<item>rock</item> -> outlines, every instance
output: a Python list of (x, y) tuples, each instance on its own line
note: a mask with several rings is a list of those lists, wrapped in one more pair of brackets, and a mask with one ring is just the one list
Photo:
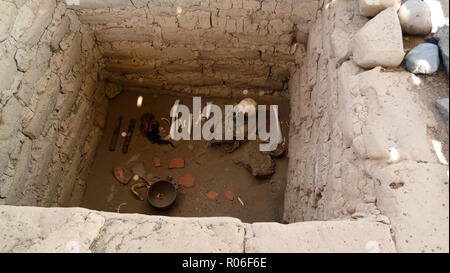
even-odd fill
[(445, 99), (440, 99), (436, 101), (436, 106), (439, 111), (441, 114), (445, 122), (447, 128), (447, 132), (449, 132), (449, 98), (443, 98)]
[(392, 7), (384, 10), (364, 25), (354, 36), (351, 43), (352, 47), (353, 60), (361, 67), (368, 69), (378, 66), (395, 67), (399, 65), (402, 61), (404, 56), (402, 34), (401, 29), (396, 10)]
[(447, 24), (442, 27), (438, 29), (438, 30), (433, 36), (428, 39), (428, 42), (436, 44), (439, 46), (442, 60), (447, 72), (447, 76), (449, 73), (449, 28), (448, 24)]
[(112, 99), (118, 96), (122, 91), (122, 90), (121, 86), (112, 83), (108, 83), (107, 85), (106, 83), (106, 88), (105, 92), (106, 96), (110, 99)]
[(244, 166), (246, 168), (251, 172), (253, 176), (259, 177), (269, 176), (275, 172), (275, 163), (269, 155), (265, 153), (260, 152), (258, 143), (254, 142), (246, 142), (242, 147), (233, 154), (233, 160), (236, 164)]
[(60, 80), (58, 75), (53, 74), (51, 78), (48, 82), (46, 86), (46, 92), (40, 99), (39, 103), (32, 119), (29, 124), (27, 124), (22, 133), (32, 139), (35, 139), (39, 137), (47, 124), (48, 119), (51, 114), (54, 110), (56, 103), (57, 94), (60, 90)]
[(405, 66), (408, 71), (412, 73), (429, 74), (436, 72), (439, 67), (439, 48), (435, 44), (429, 43), (422, 43), (413, 48), (405, 57)]
[(398, 14), (399, 18), (403, 31), (409, 34), (414, 35), (426, 35), (430, 33), (432, 29), (431, 11), (427, 3), (422, 0), (407, 0), (400, 8)]
[(360, 11), (362, 15), (370, 17), (374, 17), (375, 16), (380, 12), (387, 8), (392, 7), (397, 11), (400, 7), (401, 3), (401, 0), (359, 0)]

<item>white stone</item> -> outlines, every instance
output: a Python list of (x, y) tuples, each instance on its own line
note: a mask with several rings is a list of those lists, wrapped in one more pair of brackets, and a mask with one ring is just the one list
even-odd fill
[(447, 22), (448, 25), (449, 19), (448, 21), (449, 15), (449, 1), (445, 0), (424, 0), (428, 5), (430, 9), (431, 13), (432, 29), (432, 33), (433, 33), (437, 32), (439, 28), (444, 26)]
[(414, 35), (426, 35), (430, 33), (432, 29), (431, 11), (427, 3), (422, 0), (407, 0), (400, 8), (398, 14), (403, 31), (409, 34)]
[(3, 1), (0, 1), (0, 42), (2, 42), (9, 37), (17, 12), (16, 6), (12, 3), (7, 2)]
[(394, 8), (391, 7), (383, 11), (364, 25), (354, 36), (351, 43), (353, 59), (358, 65), (364, 68), (372, 68), (377, 66), (396, 67), (402, 62), (404, 56), (402, 34), (400, 25), (397, 14)]
[(401, 0), (359, 0), (359, 3), (361, 14), (365, 16), (373, 17), (377, 15), (380, 12), (387, 8), (392, 7), (397, 11), (400, 7), (401, 3)]

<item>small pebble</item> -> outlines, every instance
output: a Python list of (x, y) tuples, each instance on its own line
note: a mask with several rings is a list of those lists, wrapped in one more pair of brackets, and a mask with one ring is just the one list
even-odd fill
[(207, 195), (209, 199), (213, 200), (217, 198), (216, 197), (220, 194), (216, 193), (218, 192), (210, 191)]

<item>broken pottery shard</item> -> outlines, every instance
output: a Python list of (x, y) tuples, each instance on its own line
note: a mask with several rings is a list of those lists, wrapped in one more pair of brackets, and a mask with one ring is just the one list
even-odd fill
[(154, 167), (160, 167), (161, 165), (161, 161), (159, 157), (155, 156), (154, 158), (153, 156), (153, 163)]
[(394, 7), (396, 11), (400, 8), (401, 2), (401, 0), (359, 0), (360, 11), (362, 15), (370, 17), (373, 17), (385, 9), (390, 7)]
[(195, 179), (194, 178), (191, 174), (187, 174), (180, 178), (178, 183), (183, 186), (186, 187), (193, 187), (195, 183)]
[(225, 189), (224, 196), (231, 201), (235, 200), (234, 199), (234, 193), (227, 189), (226, 191)]
[(211, 191), (207, 193), (207, 195), (209, 199), (214, 200), (216, 199), (219, 194), (217, 192)]
[(398, 66), (402, 62), (404, 55), (403, 47), (402, 32), (397, 14), (394, 8), (391, 7), (383, 11), (368, 22), (356, 33), (351, 42), (353, 59), (360, 67), (368, 69), (373, 68), (377, 66), (394, 67)]
[(253, 176), (260, 177), (269, 176), (275, 172), (275, 163), (269, 154), (260, 152), (259, 149), (259, 144), (253, 141), (245, 143), (240, 149), (234, 152), (233, 157), (233, 162), (236, 164), (241, 165), (247, 169), (251, 172)]
[(184, 168), (184, 159), (180, 158), (175, 158), (171, 160), (169, 164), (169, 169), (178, 168)]

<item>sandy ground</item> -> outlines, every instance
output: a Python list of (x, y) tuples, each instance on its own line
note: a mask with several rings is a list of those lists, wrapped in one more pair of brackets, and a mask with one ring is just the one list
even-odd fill
[[(125, 92), (110, 102), (105, 132), (97, 151), (92, 171), (88, 179), (87, 186), (82, 206), (91, 209), (106, 211), (117, 211), (119, 205), (123, 204), (120, 208), (120, 213), (136, 213), (188, 217), (230, 216), (238, 218), (245, 222), (281, 221), (286, 180), (288, 160), (286, 156), (276, 160), (276, 172), (271, 178), (259, 179), (253, 177), (249, 171), (233, 163), (231, 154), (226, 153), (218, 147), (208, 147), (205, 141), (175, 141), (176, 149), (168, 145), (152, 144), (139, 132), (139, 117), (146, 112), (153, 113), (164, 129), (168, 132), (168, 125), (161, 118), (169, 118), (169, 113), (175, 99), (179, 99), (192, 110), (192, 97), (176, 97), (164, 95), (144, 95), (143, 105), (140, 109), (136, 105), (137, 97), (142, 94)], [(191, 188), (180, 188), (176, 203), (169, 209), (165, 211), (160, 211), (153, 208), (145, 201), (140, 201), (132, 195), (130, 188), (134, 181), (126, 185), (122, 185), (116, 181), (112, 174), (113, 166), (122, 166), (131, 168), (135, 163), (143, 162), (148, 175), (164, 178), (171, 176), (176, 181), (184, 175), (190, 173), (195, 179), (195, 186)], [(117, 120), (121, 114), (124, 118), (121, 128), (122, 132), (127, 130), (130, 119), (135, 117), (138, 121), (128, 154), (122, 154), (123, 137), (119, 137), (115, 153), (108, 150), (112, 133), (117, 124)], [(278, 97), (263, 97), (254, 98), (260, 104), (279, 104), (280, 121), (289, 121), (289, 103), (287, 99)], [(185, 158), (185, 169), (168, 169), (169, 160), (175, 157)], [(236, 102), (240, 99), (203, 98), (202, 107), (209, 100), (220, 106)], [(234, 202), (225, 198), (223, 194), (226, 189), (230, 190), (244, 202), (244, 206), (235, 198)], [(162, 167), (154, 167), (152, 160), (155, 155), (161, 159)], [(214, 200), (209, 199), (206, 194), (210, 191), (216, 191), (220, 195)], [(283, 125), (283, 135), (288, 136), (288, 128)], [(140, 192), (144, 197), (147, 191), (141, 188)]]

